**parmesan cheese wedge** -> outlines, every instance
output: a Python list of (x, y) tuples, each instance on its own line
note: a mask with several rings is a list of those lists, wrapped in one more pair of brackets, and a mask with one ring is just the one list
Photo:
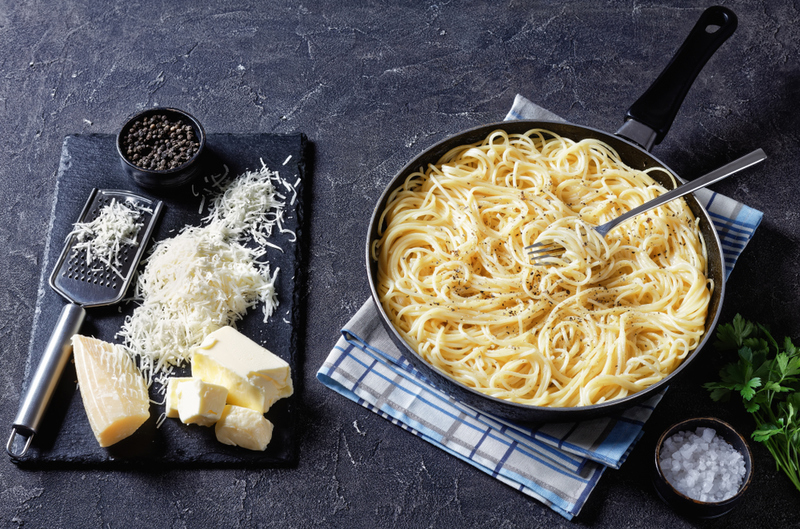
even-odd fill
[(132, 360), (119, 346), (93, 338), (75, 334), (72, 339), (76, 370), (81, 395), (92, 430), (101, 447), (108, 447), (133, 434), (150, 417), (148, 392), (143, 378)]
[(239, 406), (226, 405), (222, 414), (215, 426), (215, 435), (220, 443), (237, 446), (256, 451), (264, 451), (271, 440), (273, 429), (273, 424), (257, 411)]

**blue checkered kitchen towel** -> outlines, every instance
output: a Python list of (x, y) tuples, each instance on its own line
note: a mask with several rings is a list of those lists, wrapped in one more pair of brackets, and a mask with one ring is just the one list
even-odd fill
[[(619, 468), (641, 435), (644, 424), (661, 398), (660, 394), (618, 416), (576, 423), (541, 425), (534, 428), (518, 425), (478, 411), (453, 399), (433, 386), (407, 362), (383, 328), (373, 302), (368, 300), (342, 330), (342, 335), (316, 375), (324, 385), (516, 489), (540, 501), (568, 519), (577, 515), (605, 469)], [(723, 242), (728, 274), (761, 220), (761, 213), (721, 195), (702, 189), (697, 195), (710, 211)], [(561, 119), (518, 95), (506, 119)]]

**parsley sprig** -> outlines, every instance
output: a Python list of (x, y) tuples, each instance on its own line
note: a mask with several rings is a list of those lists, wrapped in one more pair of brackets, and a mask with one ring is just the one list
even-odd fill
[(741, 315), (737, 314), (731, 323), (720, 325), (717, 330), (715, 347), (722, 351), (738, 350), (738, 361), (726, 365), (720, 370), (720, 382), (711, 382), (704, 385), (714, 402), (728, 400), (732, 394), (738, 394), (741, 398), (745, 409), (754, 416), (756, 428), (751, 435), (752, 439), (765, 445), (776, 460), (778, 468), (788, 476), (796, 488), (800, 490), (800, 371), (800, 351), (787, 336), (781, 345), (772, 336), (765, 326), (745, 320)]

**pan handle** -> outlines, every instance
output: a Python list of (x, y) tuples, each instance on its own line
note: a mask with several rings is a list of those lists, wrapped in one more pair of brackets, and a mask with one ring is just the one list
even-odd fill
[[(11, 435), (6, 446), (7, 453), (14, 459), (18, 459), (25, 455), (29, 447), (60, 378), (62, 372), (72, 352), (71, 337), (78, 332), (86, 314), (85, 309), (78, 304), (68, 304), (63, 309), (34, 375), (21, 403), (19, 410), (12, 426)], [(18, 450), (17, 437), (24, 438), (24, 446)]]
[(738, 23), (736, 15), (727, 7), (714, 6), (706, 9), (670, 62), (654, 82), (629, 109), (626, 114), (626, 121), (616, 133), (637, 143), (649, 151), (652, 145), (660, 143), (667, 133), (687, 93), (700, 71), (714, 53), (734, 32)]

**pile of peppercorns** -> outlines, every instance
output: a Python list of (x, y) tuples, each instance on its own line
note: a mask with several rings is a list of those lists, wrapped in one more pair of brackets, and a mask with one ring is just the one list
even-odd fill
[(200, 144), (192, 126), (179, 118), (172, 120), (165, 114), (154, 114), (137, 120), (131, 125), (120, 141), (123, 155), (133, 164), (143, 169), (150, 170), (168, 170), (178, 168), (192, 158), (199, 148)]

